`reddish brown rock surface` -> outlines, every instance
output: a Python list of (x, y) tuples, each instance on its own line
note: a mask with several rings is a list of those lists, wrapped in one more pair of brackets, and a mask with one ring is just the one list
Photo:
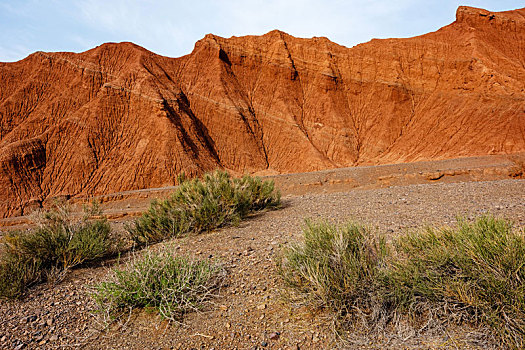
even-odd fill
[(249, 172), (263, 174), (295, 172), (368, 164), (379, 164), (525, 151), (525, 9), (493, 13), (475, 8), (459, 7), (456, 22), (435, 32), (414, 38), (376, 40), (350, 48), (338, 45), (325, 38), (301, 39), (276, 31), (260, 36), (221, 38), (210, 34), (198, 42), (190, 55), (175, 59), (157, 55), (131, 43), (105, 44), (83, 53), (35, 53), (17, 63), (0, 63), (0, 217), (13, 216), (58, 196), (92, 195), (175, 184), (177, 173), (197, 174), (220, 166), (240, 173)]

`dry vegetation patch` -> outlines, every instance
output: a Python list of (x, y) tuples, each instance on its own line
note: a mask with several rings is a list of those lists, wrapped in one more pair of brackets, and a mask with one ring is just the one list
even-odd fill
[(73, 216), (68, 205), (57, 205), (51, 210), (35, 214), (35, 220), (38, 225), (36, 229), (25, 232), (17, 231), (5, 234), (2, 241), (3, 245), (0, 257), (0, 297), (11, 298), (18, 298), (24, 295), (28, 288), (33, 284), (44, 281), (59, 281), (69, 269), (85, 262), (101, 258), (112, 253), (117, 244), (110, 235), (111, 229), (106, 219), (100, 217), (100, 210), (96, 204), (84, 208), (82, 216), (78, 218)]
[[(523, 348), (525, 331), (525, 232), (514, 228), (509, 221), (488, 216), (484, 216), (471, 223), (461, 219), (455, 228), (432, 228), (422, 229), (399, 238), (388, 245), (375, 238), (372, 232), (359, 224), (351, 223), (341, 226), (324, 223), (307, 222), (304, 232), (304, 241), (285, 248), (277, 262), (278, 269), (285, 283), (289, 288), (295, 301), (300, 301), (316, 308), (329, 309), (335, 317), (340, 330), (347, 331), (358, 323), (373, 332), (396, 326), (400, 320), (407, 321), (415, 327), (427, 327), (457, 323), (489, 328), (494, 336), (504, 345), (510, 348)], [(434, 319), (440, 322), (429, 323)]]
[(201, 309), (220, 287), (226, 274), (224, 268), (216, 262), (205, 260), (198, 260), (188, 257), (175, 256), (168, 245), (159, 252), (147, 252), (141, 256), (136, 256), (122, 268), (114, 268), (107, 279), (94, 288), (93, 296), (98, 307), (98, 311), (107, 323), (127, 313), (136, 308), (149, 308), (157, 310), (163, 318), (173, 321), (180, 321), (185, 312)]
[(191, 233), (198, 233), (237, 223), (252, 213), (263, 210), (276, 208), (280, 207), (280, 192), (275, 189), (273, 181), (263, 181), (257, 177), (245, 176), (239, 179), (233, 178), (225, 171), (217, 171), (203, 175), (202, 179), (197, 178), (190, 180), (180, 177), (180, 185), (170, 197), (165, 200), (152, 202), (148, 210), (128, 228), (133, 239), (138, 246), (148, 244)]
[[(94, 202), (90, 207), (86, 207), (81, 217), (75, 216), (67, 205), (57, 205), (49, 211), (44, 211), (35, 216), (36, 228), (25, 232), (19, 231), (4, 234), (2, 238), (3, 248), (0, 252), (0, 297), (13, 299), (22, 297), (30, 286), (43, 281), (60, 280), (70, 268), (125, 250), (126, 237), (120, 237), (111, 231), (111, 227)], [(148, 210), (128, 227), (128, 232), (136, 247), (142, 246), (191, 233), (198, 233), (237, 223), (254, 212), (280, 207), (280, 192), (276, 190), (272, 181), (263, 181), (257, 177), (245, 176), (241, 178), (232, 178), (227, 172), (219, 170), (205, 175), (201, 178), (188, 180), (181, 176), (180, 185), (168, 199), (160, 201), (153, 201)]]

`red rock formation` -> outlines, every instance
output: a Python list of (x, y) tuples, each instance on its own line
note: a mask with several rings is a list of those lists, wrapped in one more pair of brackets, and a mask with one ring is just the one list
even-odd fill
[(176, 59), (159, 56), (131, 43), (105, 44), (80, 54), (38, 52), (17, 63), (0, 63), (0, 217), (20, 214), (24, 209), (58, 196), (90, 195), (173, 184), (179, 171), (194, 175), (220, 166), (238, 172), (278, 173), (311, 171), (325, 168), (449, 158), (462, 156), (511, 153), (525, 150), (525, 9), (493, 13), (479, 9), (459, 7), (456, 22), (435, 32), (414, 38), (376, 40), (350, 48), (338, 45), (325, 38), (299, 39), (276, 30), (262, 36), (233, 37), (229, 39), (208, 35), (197, 43), (192, 54)]

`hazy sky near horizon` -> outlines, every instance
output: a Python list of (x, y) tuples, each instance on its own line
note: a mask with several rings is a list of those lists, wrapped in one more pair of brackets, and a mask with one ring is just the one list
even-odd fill
[(176, 57), (190, 53), (196, 41), (210, 33), (225, 37), (247, 35), (260, 35), (274, 29), (279, 29), (298, 37), (325, 36), (336, 43), (350, 47), (374, 38), (407, 37), (423, 34), (437, 29), (454, 21), (457, 7), (463, 5), (483, 8), (493, 11), (509, 10), (525, 6), (524, 1), (508, 0), (461, 0), (323, 0), (196, 0), (192, 1), (168, 0), (0, 0), (0, 62), (17, 61), (36, 51), (67, 51), (82, 52), (106, 42), (130, 41), (161, 55)]

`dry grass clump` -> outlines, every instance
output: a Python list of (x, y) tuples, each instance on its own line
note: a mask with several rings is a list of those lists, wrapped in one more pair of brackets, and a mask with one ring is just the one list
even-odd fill
[(275, 189), (272, 181), (263, 181), (258, 177), (245, 176), (239, 179), (232, 178), (226, 171), (217, 171), (205, 174), (202, 179), (187, 180), (183, 178), (177, 190), (166, 200), (152, 202), (148, 210), (128, 229), (137, 245), (142, 245), (158, 242), (171, 237), (176, 237), (190, 233), (198, 233), (237, 223), (251, 213), (262, 210), (275, 208), (280, 205), (280, 192)]
[(95, 301), (98, 306), (98, 312), (102, 314), (107, 323), (136, 308), (152, 308), (158, 311), (163, 318), (174, 321), (180, 321), (185, 313), (201, 309), (220, 287), (225, 277), (225, 269), (220, 265), (208, 260), (196, 260), (186, 257), (175, 256), (168, 248), (164, 248), (159, 252), (148, 251), (141, 257), (136, 256), (123, 268), (115, 268), (110, 274), (108, 280), (96, 286), (93, 295)]
[(461, 219), (456, 228), (431, 228), (410, 234), (397, 240), (396, 245), (397, 255), (391, 258), (385, 270), (382, 282), (386, 298), (403, 311), (414, 310), (418, 313), (424, 315), (430, 305), (437, 305), (439, 314), (443, 317), (476, 325), (487, 325), (497, 335), (503, 344), (511, 348), (523, 348), (525, 344), (525, 232), (513, 229), (512, 224), (505, 220), (488, 216), (484, 216), (471, 223)]
[(307, 220), (303, 230), (305, 241), (290, 245), (277, 260), (278, 270), (286, 285), (295, 291), (296, 302), (315, 307), (325, 307), (340, 316), (344, 316), (352, 312), (356, 308), (367, 308), (369, 303), (369, 296), (376, 288), (376, 282), (380, 263), (385, 253), (385, 247), (384, 243), (372, 235), (371, 231), (363, 225), (351, 222), (338, 226), (325, 222), (314, 222)]
[(296, 300), (332, 311), (341, 328), (347, 328), (359, 321), (371, 330), (388, 325), (395, 327), (400, 315), (415, 326), (423, 324), (429, 318), (438, 318), (441, 325), (453, 322), (489, 328), (502, 345), (509, 348), (524, 348), (525, 340), (525, 232), (514, 229), (509, 221), (484, 216), (471, 223), (461, 219), (455, 228), (430, 228), (403, 236), (387, 246), (358, 224), (350, 223), (340, 227), (324, 223), (307, 223), (304, 233), (305, 241), (284, 249), (277, 265), (284, 282), (294, 294)]
[(37, 228), (26, 232), (17, 231), (6, 233), (2, 238), (2, 245), (0, 260), (0, 297), (11, 298), (18, 298), (24, 295), (25, 291), (33, 284), (44, 281), (60, 279), (69, 269), (82, 263), (100, 258), (111, 253), (114, 243), (110, 236), (110, 226), (106, 219), (100, 217), (100, 209), (94, 204), (90, 207), (86, 207), (82, 216), (78, 218), (72, 217), (69, 206), (63, 205), (56, 205), (52, 210), (40, 212), (36, 216)]

